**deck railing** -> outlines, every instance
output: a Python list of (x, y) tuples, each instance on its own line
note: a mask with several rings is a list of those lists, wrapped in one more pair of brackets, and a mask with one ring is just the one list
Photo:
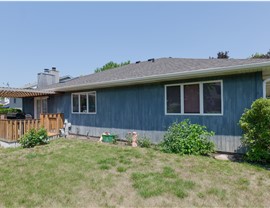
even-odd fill
[(44, 127), (47, 131), (49, 136), (58, 135), (59, 133), (59, 129), (63, 128), (64, 118), (63, 114), (58, 113), (60, 114), (42, 114), (40, 115), (40, 119), (14, 119), (16, 120), (10, 119), (0, 119), (0, 139), (8, 141), (16, 141), (19, 139), (27, 132), (32, 128), (38, 129), (42, 127)]

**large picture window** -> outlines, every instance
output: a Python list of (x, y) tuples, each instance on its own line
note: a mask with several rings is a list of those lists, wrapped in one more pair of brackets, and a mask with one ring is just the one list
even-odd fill
[(72, 96), (72, 113), (96, 113), (96, 92), (85, 92), (81, 93), (73, 93)]
[(222, 115), (223, 113), (222, 104), (223, 100), (222, 95), (223, 97), (222, 88), (222, 81), (204, 81), (206, 82), (189, 83), (169, 85), (165, 86), (165, 96), (166, 94), (165, 103), (165, 108), (166, 114), (177, 114), (202, 115)]

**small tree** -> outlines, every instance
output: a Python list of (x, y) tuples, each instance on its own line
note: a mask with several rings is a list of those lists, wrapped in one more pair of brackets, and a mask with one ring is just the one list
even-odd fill
[(107, 63), (100, 68), (97, 68), (95, 71), (95, 73), (107, 70), (114, 68), (120, 67), (126, 65), (130, 64), (130, 61), (122, 62), (119, 64), (112, 61), (111, 61)]
[(265, 54), (258, 53), (252, 54), (251, 58), (256, 59), (269, 59), (270, 57), (270, 50)]
[(222, 52), (218, 52), (217, 55), (217, 59), (229, 59), (229, 54), (228, 56), (229, 51), (224, 51), (226, 52), (220, 51)]
[(255, 162), (270, 162), (270, 99), (260, 98), (253, 102), (250, 109), (246, 109), (241, 118), (239, 122), (240, 126), (243, 130), (244, 134), (242, 138), (242, 143), (247, 147), (246, 158), (247, 160)]

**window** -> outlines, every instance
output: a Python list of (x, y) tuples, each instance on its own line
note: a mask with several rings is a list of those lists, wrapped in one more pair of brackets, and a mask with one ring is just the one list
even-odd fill
[(184, 85), (184, 113), (200, 113), (200, 99), (199, 88), (199, 84), (193, 84), (191, 85)]
[(16, 98), (14, 98), (14, 104), (16, 104)]
[(75, 113), (96, 113), (96, 92), (86, 92), (84, 93), (76, 93), (72, 94), (72, 112)]
[(203, 99), (204, 113), (221, 113), (221, 83), (219, 82), (215, 82), (211, 83), (204, 83), (203, 86)]
[(96, 93), (94, 92), (90, 93), (88, 95), (88, 112), (91, 113), (95, 112), (96, 110)]
[(181, 111), (181, 105), (180, 98), (181, 100), (180, 91), (180, 86), (168, 86), (167, 89), (167, 107), (167, 113), (180, 113)]
[(220, 115), (223, 113), (222, 106), (222, 81), (204, 81), (206, 82), (188, 83), (172, 85), (165, 86), (165, 91), (166, 96), (165, 101), (165, 108), (166, 114), (176, 114), (213, 115)]
[(35, 97), (34, 100), (34, 117), (35, 119), (39, 119), (40, 118), (40, 114), (43, 113), (48, 113), (48, 97)]
[(75, 94), (74, 93), (72, 97), (73, 103), (72, 107), (73, 105), (73, 108), (72, 112), (79, 112), (79, 95)]
[(87, 112), (87, 98), (86, 94), (80, 94), (80, 112), (85, 113)]

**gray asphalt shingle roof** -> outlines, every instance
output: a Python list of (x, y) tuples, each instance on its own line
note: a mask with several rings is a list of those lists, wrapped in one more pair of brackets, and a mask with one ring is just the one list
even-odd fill
[(207, 69), (216, 68), (216, 70), (223, 67), (246, 66), (252, 64), (268, 62), (270, 66), (270, 59), (199, 59), (177, 58), (158, 58), (154, 62), (148, 61), (141, 62), (137, 64), (135, 63), (101, 72), (75, 78), (71, 80), (64, 83), (60, 83), (49, 86), (49, 88), (57, 90), (57, 88), (62, 88), (79, 85), (100, 83), (113, 81), (122, 80), (133, 78), (142, 78), (154, 75), (164, 75), (172, 73), (181, 72), (185, 72), (196, 71)]

